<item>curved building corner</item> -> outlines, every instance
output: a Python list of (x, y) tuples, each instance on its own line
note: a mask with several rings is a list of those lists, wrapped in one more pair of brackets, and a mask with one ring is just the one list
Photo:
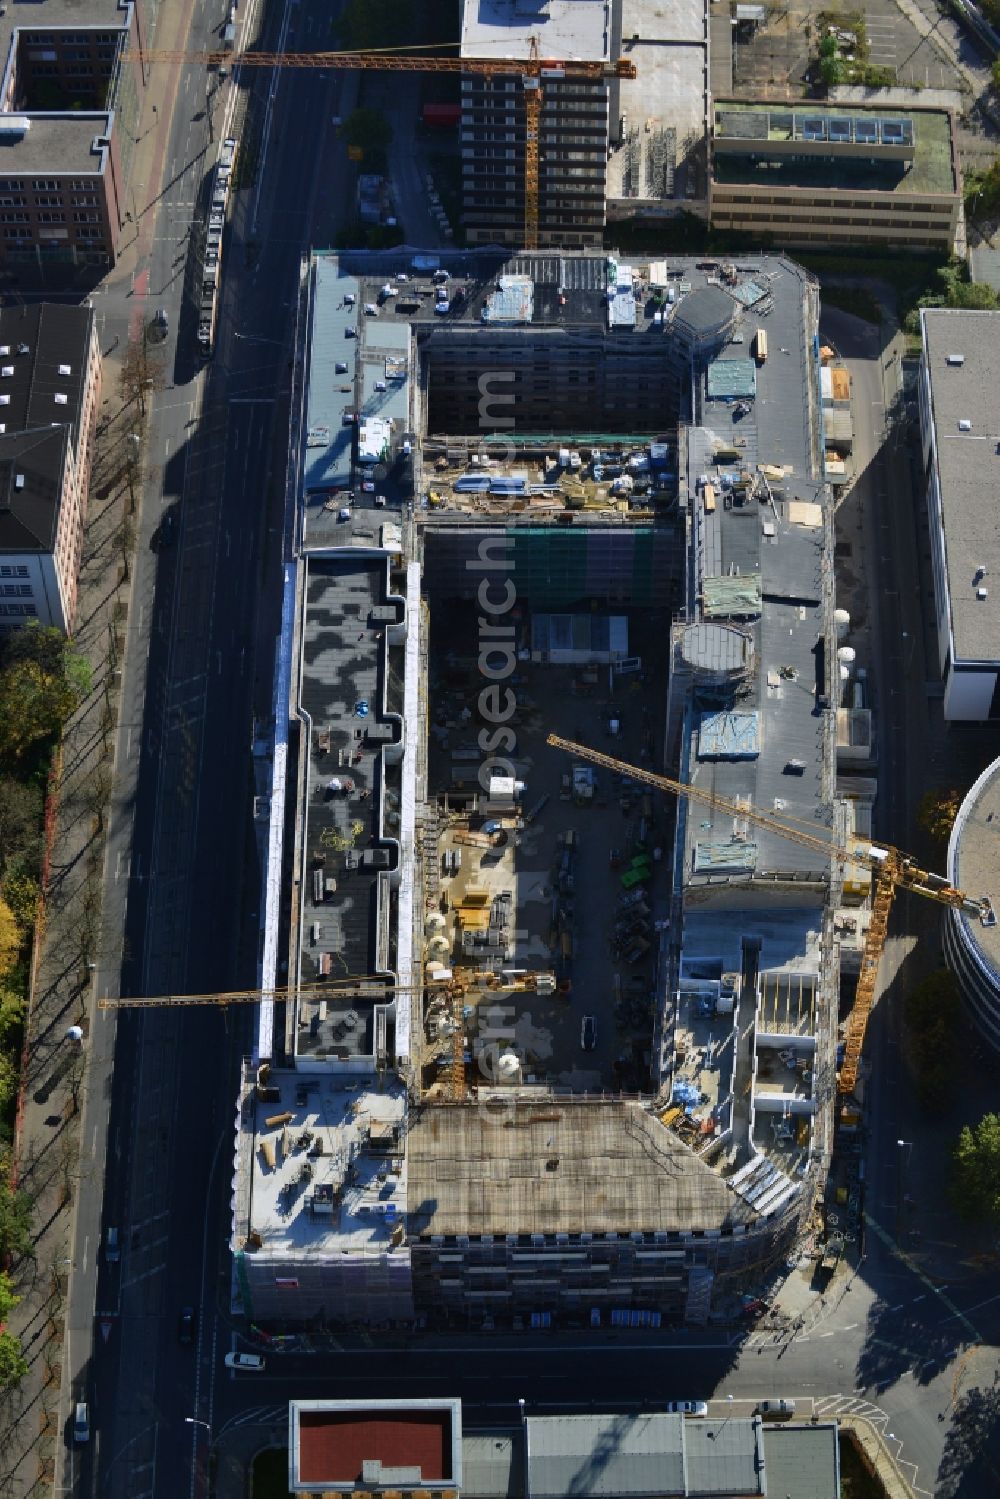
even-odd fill
[[(986, 926), (977, 917), (957, 909), (947, 909), (944, 930), (944, 946), (947, 962), (958, 981), (974, 1022), (990, 1045), (1000, 1051), (1000, 925)], [(981, 774), (964, 799), (953, 827), (948, 852), (948, 877), (952, 883), (975, 897), (989, 896), (996, 907), (997, 863), (997, 843), (1000, 832), (1000, 760), (996, 760)]]

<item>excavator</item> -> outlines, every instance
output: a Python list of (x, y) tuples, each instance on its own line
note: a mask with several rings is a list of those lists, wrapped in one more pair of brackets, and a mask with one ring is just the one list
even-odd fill
[(876, 845), (860, 839), (849, 849), (789, 817), (782, 817), (724, 798), (711, 791), (622, 761), (587, 746), (550, 734), (548, 744), (570, 755), (681, 798), (693, 801), (763, 828), (819, 853), (828, 864), (861, 864), (869, 867), (874, 882), (870, 920), (863, 947), (855, 1001), (847, 1021), (843, 1061), (838, 1076), (838, 1090), (847, 1097), (854, 1092), (867, 1024), (875, 998), (878, 969), (888, 933), (888, 923), (896, 890), (903, 889), (977, 918), (985, 927), (994, 926), (998, 918), (988, 896), (974, 897), (952, 886), (947, 879), (923, 870), (915, 860), (891, 845)]

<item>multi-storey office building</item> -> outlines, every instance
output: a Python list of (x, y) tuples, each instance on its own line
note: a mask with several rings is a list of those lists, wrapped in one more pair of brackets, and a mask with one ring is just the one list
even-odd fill
[[(793, 1245), (828, 1150), (838, 985), (829, 918), (840, 893), (829, 866), (738, 815), (693, 816), (621, 775), (588, 772), (545, 745), (549, 729), (607, 749), (625, 763), (678, 767), (696, 784), (718, 784), (738, 807), (776, 807), (817, 827), (834, 826), (830, 497), (821, 480), (813, 286), (784, 260), (755, 262), (728, 289), (689, 262), (678, 265), (673, 297), (645, 295), (653, 270), (602, 256), (466, 254), (448, 259), (446, 314), (425, 259), (406, 268), (391, 256), (314, 256), (304, 269), (296, 441), (287, 490), (298, 541), (288, 562), (272, 744), (259, 746), (258, 783), (265, 876), (261, 985), (332, 983), (265, 1006), (240, 1095), (233, 1225), (236, 1309), (256, 1320), (381, 1320), (420, 1317), (484, 1326), (529, 1316), (701, 1320)], [(765, 322), (790, 357), (763, 365), (738, 416), (725, 391), (745, 388), (745, 330)], [(778, 451), (793, 478), (764, 490), (756, 477)], [(464, 972), (462, 1004), (448, 998), (447, 973)], [(572, 403), (552, 393), (580, 373)], [(545, 381), (522, 351), (549, 363)]]
[(0, 265), (8, 268), (47, 263), (106, 266), (113, 262), (117, 239), (131, 209), (126, 186), (134, 151), (144, 75), (139, 57), (146, 42), (146, 9), (142, 3), (113, 4), (111, 0), (88, 0), (82, 6), (69, 0), (49, 0), (29, 15), (20, 6), (7, 6), (0, 21), (0, 56), (4, 61), (0, 92), (0, 138), (4, 145), (0, 195)]
[(728, 101), (715, 103), (710, 194), (712, 226), (740, 233), (747, 241), (806, 246), (875, 243), (952, 252), (958, 220), (961, 184), (951, 115), (941, 110), (882, 111), (846, 106), (795, 107)]

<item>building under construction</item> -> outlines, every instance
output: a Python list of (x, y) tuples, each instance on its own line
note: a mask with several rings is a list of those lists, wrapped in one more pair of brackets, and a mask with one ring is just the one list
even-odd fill
[[(259, 726), (255, 750), (263, 885), (260, 985), (298, 994), (264, 1002), (238, 1105), (233, 1203), (234, 1307), (259, 1324), (430, 1319), (479, 1326), (707, 1318), (789, 1252), (807, 1221), (829, 1144), (839, 965), (831, 913), (851, 893), (825, 859), (767, 827), (770, 812), (837, 834), (831, 511), (822, 465), (815, 292), (807, 277), (781, 258), (734, 266), (624, 262), (599, 254), (392, 253), (314, 255), (303, 267), (287, 497), (288, 539), (272, 724)], [(715, 790), (731, 807), (705, 810), (628, 773), (631, 765)], [(550, 732), (605, 754), (602, 765), (548, 746)], [(747, 358), (759, 327), (769, 330), (771, 361)]]

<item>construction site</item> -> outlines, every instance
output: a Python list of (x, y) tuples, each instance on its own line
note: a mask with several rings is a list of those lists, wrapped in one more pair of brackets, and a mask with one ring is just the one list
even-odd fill
[[(283, 623), (271, 726), (260, 725), (255, 752), (262, 911), (259, 1017), (237, 1109), (233, 1196), (233, 1310), (260, 1325), (428, 1320), (476, 1327), (706, 1320), (734, 1306), (817, 1228), (840, 1095), (853, 1095), (892, 895), (899, 884), (986, 918), (992, 912), (889, 851), (865, 845), (857, 776), (839, 775), (838, 724), (851, 676), (835, 622), (831, 490), (823, 474), (823, 399), (815, 285), (789, 261), (628, 266), (602, 255), (392, 254), (314, 255), (302, 268)], [(841, 973), (858, 976), (840, 1007)]]

